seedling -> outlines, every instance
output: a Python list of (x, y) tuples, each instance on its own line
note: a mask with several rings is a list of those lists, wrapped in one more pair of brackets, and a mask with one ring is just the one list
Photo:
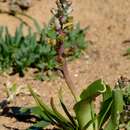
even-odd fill
[(5, 91), (7, 96), (7, 100), (8, 102), (12, 102), (15, 98), (17, 96), (21, 94), (25, 94), (29, 95), (28, 91), (26, 86), (21, 85), (19, 86), (15, 83), (7, 82), (5, 85)]
[(13, 102), (16, 98), (18, 96), (21, 94), (27, 95), (31, 95), (30, 94), (27, 89), (27, 86), (22, 85), (18, 86), (16, 83), (12, 83), (8, 81), (8, 82), (4, 84), (5, 88), (5, 90), (6, 98), (0, 102), (0, 116), (2, 112), (3, 113), (4, 113), (8, 111), (9, 110), (9, 106), (8, 105)]

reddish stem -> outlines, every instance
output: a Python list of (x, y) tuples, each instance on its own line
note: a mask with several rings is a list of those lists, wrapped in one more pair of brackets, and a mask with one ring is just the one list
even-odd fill
[(61, 70), (63, 74), (65, 81), (73, 96), (76, 102), (78, 101), (76, 95), (76, 93), (73, 81), (72, 80), (69, 73), (67, 64), (66, 60), (63, 55), (64, 55), (64, 43), (63, 42), (59, 42), (58, 48), (59, 46), (58, 51), (58, 61), (62, 66), (61, 65)]

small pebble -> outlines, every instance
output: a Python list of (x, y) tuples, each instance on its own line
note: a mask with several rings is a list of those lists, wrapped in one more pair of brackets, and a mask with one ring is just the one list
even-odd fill
[(74, 74), (74, 77), (78, 77), (78, 74)]

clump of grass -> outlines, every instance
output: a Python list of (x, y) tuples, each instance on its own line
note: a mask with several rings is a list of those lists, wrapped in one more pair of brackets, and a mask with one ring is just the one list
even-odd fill
[[(23, 15), (27, 17), (33, 21), (37, 31), (33, 32), (31, 28), (29, 27), (27, 36), (23, 34), (23, 30), (25, 22), (22, 22), (19, 27), (17, 27), (16, 31), (14, 36), (10, 34), (8, 29), (9, 28), (0, 26), (0, 70), (1, 72), (5, 71), (11, 73), (17, 73), (17, 72), (22, 76), (23, 76), (25, 71), (29, 68), (37, 68), (40, 72), (44, 72), (48, 70), (53, 70), (57, 68), (58, 64), (56, 58), (57, 57), (56, 46), (58, 39), (60, 38), (57, 31), (55, 27), (54, 27), (57, 23), (53, 24), (54, 20), (54, 16), (47, 25), (43, 27), (39, 25), (37, 21), (33, 18), (23, 13), (19, 13), (17, 12), (12, 15), (17, 15), (17, 13), (21, 15)], [(87, 46), (85, 38), (85, 29), (81, 29), (79, 25), (80, 24), (75, 25), (71, 24), (71, 27), (68, 31), (64, 38), (64, 43), (65, 51), (64, 55), (68, 58), (71, 59), (79, 57)], [(64, 28), (66, 29), (70, 26), (64, 24)], [(70, 23), (71, 23), (72, 17), (71, 17), (67, 20), (70, 20), (69, 24)]]

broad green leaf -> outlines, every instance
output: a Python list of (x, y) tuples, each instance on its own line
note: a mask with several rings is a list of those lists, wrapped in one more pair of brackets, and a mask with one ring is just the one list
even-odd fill
[(92, 100), (93, 99), (100, 94), (105, 92), (106, 90), (106, 86), (103, 80), (99, 79), (100, 80), (97, 80), (91, 84), (84, 90), (83, 91), (80, 96), (82, 100), (83, 99), (91, 99)]
[[(82, 130), (88, 122), (92, 120), (92, 114), (91, 113), (92, 111), (90, 102), (89, 102), (86, 100), (82, 100), (80, 101), (74, 106), (74, 110), (76, 114), (76, 119), (78, 120), (79, 126)], [(91, 124), (87, 130), (95, 130), (93, 128), (93, 124), (92, 126)]]

